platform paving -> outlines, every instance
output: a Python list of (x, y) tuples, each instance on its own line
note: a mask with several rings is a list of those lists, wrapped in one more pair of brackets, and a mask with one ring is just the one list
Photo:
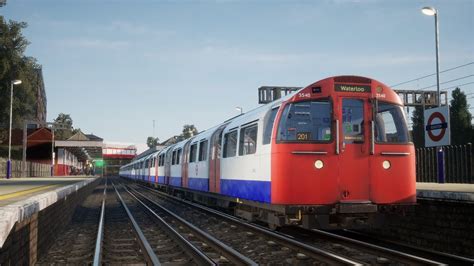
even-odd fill
[(28, 177), (22, 178), (0, 179), (0, 207), (8, 205), (12, 203), (26, 199), (32, 196), (40, 194), (49, 191), (53, 190), (60, 187), (69, 185), (94, 177), (90, 176), (68, 176), (64, 177)]
[(417, 183), (417, 198), (428, 198), (444, 200), (448, 200), (469, 201), (474, 202), (474, 184), (456, 184), (446, 183), (442, 184), (434, 183)]

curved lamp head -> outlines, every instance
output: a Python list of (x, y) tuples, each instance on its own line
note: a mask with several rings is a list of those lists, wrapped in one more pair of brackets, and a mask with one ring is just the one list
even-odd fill
[(21, 84), (23, 82), (20, 80), (14, 80), (13, 79), (12, 84), (17, 85)]
[(436, 14), (437, 14), (437, 10), (435, 8), (431, 7), (423, 7), (421, 10), (423, 14), (430, 16), (432, 16)]

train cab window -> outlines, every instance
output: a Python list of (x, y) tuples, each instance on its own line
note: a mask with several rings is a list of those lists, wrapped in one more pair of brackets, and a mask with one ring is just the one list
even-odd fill
[(194, 162), (196, 161), (197, 147), (197, 143), (196, 143), (192, 145), (191, 144), (189, 155), (189, 162), (192, 163), (190, 162)]
[(269, 144), (271, 141), (272, 130), (273, 128), (275, 118), (277, 113), (279, 109), (279, 107), (278, 107), (271, 110), (265, 115), (264, 122), (263, 142), (261, 143), (264, 145)]
[(223, 154), (223, 158), (233, 157), (236, 156), (237, 146), (237, 132), (236, 130), (225, 134), (224, 137), (224, 143)]
[(303, 142), (320, 141), (331, 141), (331, 103), (328, 101), (306, 101), (304, 102), (298, 102), (287, 105), (283, 111), (278, 130), (277, 140), (280, 141)]
[(206, 141), (201, 141), (199, 145), (199, 156), (198, 160), (201, 161), (205, 161), (207, 159), (208, 141), (209, 140), (204, 140)]
[(379, 102), (377, 105), (377, 113), (375, 119), (375, 139), (377, 143), (406, 143), (410, 141), (407, 127), (406, 116), (404, 111), (402, 107), (394, 104)]
[(357, 99), (343, 99), (342, 104), (342, 123), (344, 138), (344, 143), (360, 143), (364, 142), (364, 104), (363, 100)]
[(258, 128), (257, 124), (255, 124), (242, 128), (241, 127), (240, 134), (239, 151), (239, 155), (243, 155), (252, 154), (256, 153), (257, 135)]

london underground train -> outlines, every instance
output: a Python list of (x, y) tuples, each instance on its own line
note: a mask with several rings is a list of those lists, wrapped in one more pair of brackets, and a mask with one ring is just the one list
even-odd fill
[(368, 78), (356, 76), (337, 76), (321, 80), (275, 101), (261, 106), (251, 111), (224, 122), (189, 139), (185, 140), (123, 166), (120, 171), (120, 176), (152, 184), (167, 192), (207, 204), (231, 208), (236, 215), (252, 221), (266, 222), (272, 228), (288, 225), (297, 225), (307, 228), (354, 228), (374, 225), (380, 216), (387, 211), (401, 209), (416, 202), (415, 153), (410, 139), (402, 101), (395, 92), (381, 82)]

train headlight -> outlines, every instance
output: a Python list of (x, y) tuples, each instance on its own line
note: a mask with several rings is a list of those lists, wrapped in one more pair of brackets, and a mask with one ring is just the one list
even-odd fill
[(314, 164), (314, 166), (318, 169), (320, 169), (324, 167), (324, 164), (322, 160), (316, 160)]
[(386, 170), (388, 170), (391, 166), (391, 165), (390, 161), (386, 160), (384, 162), (383, 160), (382, 167)]

